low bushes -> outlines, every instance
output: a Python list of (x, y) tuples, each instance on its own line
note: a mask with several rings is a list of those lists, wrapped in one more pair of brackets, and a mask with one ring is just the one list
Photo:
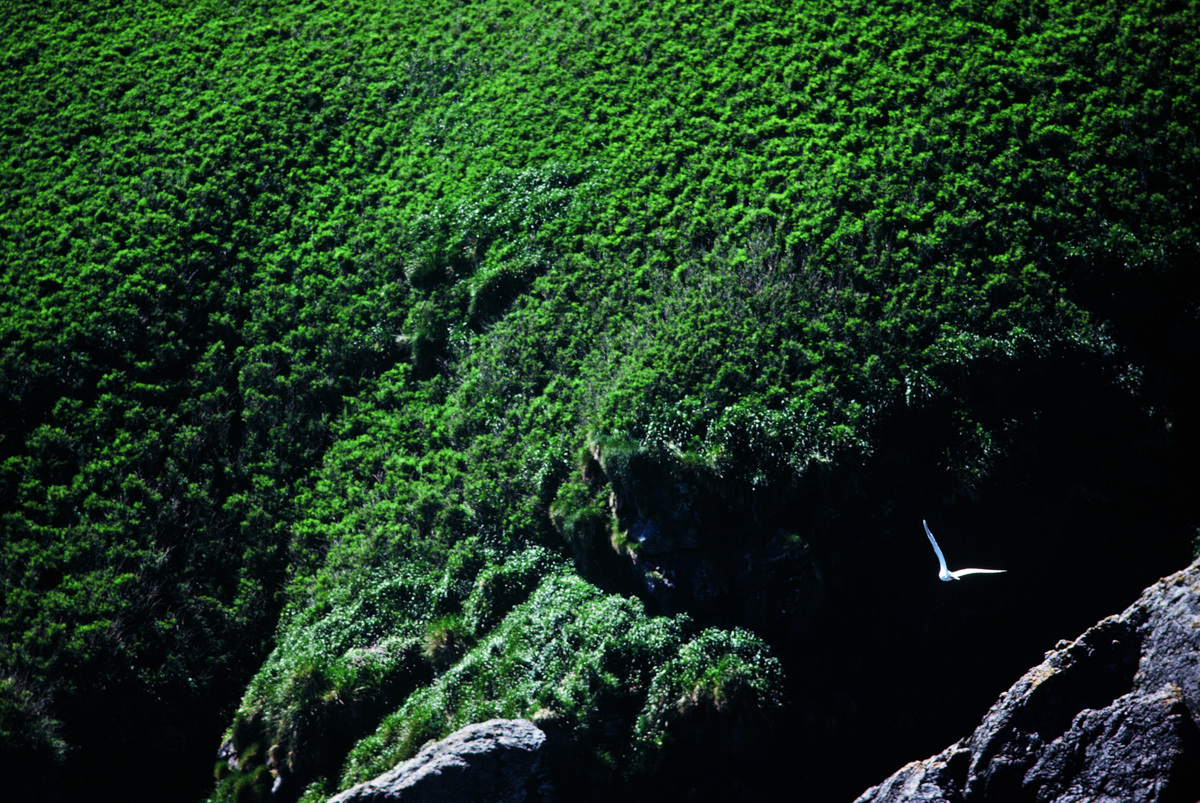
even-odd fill
[(652, 768), (678, 728), (691, 726), (691, 709), (734, 720), (746, 738), (775, 717), (782, 703), (783, 677), (779, 665), (762, 642), (743, 631), (698, 630), (687, 616), (647, 618), (639, 602), (604, 593), (576, 577), (562, 573), (544, 580), (529, 600), (513, 609), (504, 620), (457, 664), (430, 685), (415, 692), (350, 752), (340, 783), (341, 788), (372, 778), (411, 756), (429, 739), (442, 738), (461, 726), (495, 717), (528, 717), (568, 736), (572, 750), (588, 755), (591, 765), (608, 767), (608, 787)]

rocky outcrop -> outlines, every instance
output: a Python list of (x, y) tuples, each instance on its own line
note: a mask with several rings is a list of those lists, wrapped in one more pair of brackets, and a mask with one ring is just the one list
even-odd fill
[(330, 799), (330, 803), (456, 803), (460, 801), (477, 801), (481, 803), (543, 803), (552, 799), (552, 792), (545, 766), (546, 734), (528, 720), (498, 720), (466, 726), (446, 738), (423, 747), (415, 757), (373, 780), (351, 788)]
[(1077, 801), (1196, 801), (1200, 796), (1200, 569), (1200, 562), (1149, 587), (1138, 601), (1121, 614), (1103, 620), (1072, 642), (1062, 642), (999, 699), (972, 735), (935, 756), (909, 764), (858, 798), (858, 803), (898, 803), (902, 801), (1029, 801), (1066, 803)]
[(786, 601), (796, 598), (800, 578), (809, 567), (807, 548), (798, 535), (786, 530), (782, 513), (786, 493), (721, 478), (708, 466), (692, 465), (626, 440), (591, 444), (591, 459), (582, 469), (584, 478), (593, 484), (609, 486), (605, 519), (589, 539), (604, 551), (617, 553), (617, 564), (605, 563), (573, 544), (578, 565), (588, 579), (607, 588), (639, 594), (658, 614), (686, 612), (706, 623), (737, 624), (762, 632), (788, 617)]

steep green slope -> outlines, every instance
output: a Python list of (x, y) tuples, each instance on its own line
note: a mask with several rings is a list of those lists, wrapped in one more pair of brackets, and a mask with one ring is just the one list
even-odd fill
[[(0, 381), (0, 601), (0, 773), (27, 796), (110, 788), (148, 799), (182, 775), (185, 796), (206, 794), (212, 754), (241, 697), (231, 736), (241, 767), (222, 775), (217, 797), (260, 794), (276, 769), (316, 799), (479, 715), (538, 715), (564, 729), (601, 782), (679, 793), (663, 775), (695, 731), (744, 747), (783, 712), (780, 665), (758, 636), (709, 626), (743, 623), (705, 610), (658, 619), (610, 592), (649, 588), (627, 566), (637, 538), (607, 500), (634, 498), (648, 475), (708, 489), (730, 506), (776, 523), (781, 497), (842, 499), (857, 466), (883, 476), (915, 421), (927, 426), (921, 446), (950, 479), (937, 490), (970, 498), (1035, 440), (1038, 383), (1061, 377), (1124, 399), (1137, 426), (1190, 444), (1197, 305), (1186, 278), (1197, 257), (1197, 3), (710, 3), (363, 2), (7, 5), (3, 18)], [(555, 657), (561, 635), (522, 624), (546, 608), (588, 658), (577, 665)], [(610, 639), (612, 626), (645, 634), (645, 647)], [(611, 594), (578, 584), (577, 569)]]

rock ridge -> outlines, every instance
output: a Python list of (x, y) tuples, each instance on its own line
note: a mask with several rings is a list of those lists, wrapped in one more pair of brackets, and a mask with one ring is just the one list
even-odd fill
[(1062, 641), (999, 698), (973, 733), (933, 757), (911, 763), (860, 796), (855, 803), (1034, 801), (1039, 803), (1193, 801), (1200, 799), (1200, 561), (1152, 585), (1125, 612), (1102, 620), (1073, 641)]
[(339, 793), (329, 803), (444, 803), (467, 801), (478, 803), (548, 803), (553, 796), (544, 761), (546, 734), (529, 720), (494, 719), (464, 727), (442, 740), (425, 745), (414, 757), (376, 778)]

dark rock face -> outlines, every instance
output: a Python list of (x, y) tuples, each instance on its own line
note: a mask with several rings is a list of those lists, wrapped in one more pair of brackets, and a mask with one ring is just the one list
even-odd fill
[(859, 798), (857, 803), (896, 803), (903, 801), (1029, 801), (1066, 803), (1077, 801), (1196, 801), (1200, 794), (1200, 562), (1153, 585), (1124, 613), (1101, 621), (1073, 642), (1063, 642), (1000, 697), (973, 734), (933, 757), (907, 765)]
[(542, 803), (553, 798), (544, 763), (545, 733), (528, 720), (491, 720), (463, 728), (443, 740), (426, 745), (416, 756), (380, 777), (349, 789), (330, 799), (330, 803), (380, 803), (397, 801), (427, 803), (470, 801), (481, 803)]
[(637, 593), (657, 612), (672, 614), (685, 611), (706, 623), (724, 625), (737, 624), (759, 630), (788, 617), (779, 610), (790, 606), (780, 600), (794, 600), (809, 564), (806, 548), (794, 534), (789, 543), (783, 522), (785, 491), (758, 489), (723, 480), (709, 471), (679, 466), (651, 452), (616, 449), (614, 455), (596, 447), (590, 470), (610, 483), (609, 512), (629, 546), (619, 551), (621, 583), (594, 572), (584, 572), (592, 581), (606, 587)]

